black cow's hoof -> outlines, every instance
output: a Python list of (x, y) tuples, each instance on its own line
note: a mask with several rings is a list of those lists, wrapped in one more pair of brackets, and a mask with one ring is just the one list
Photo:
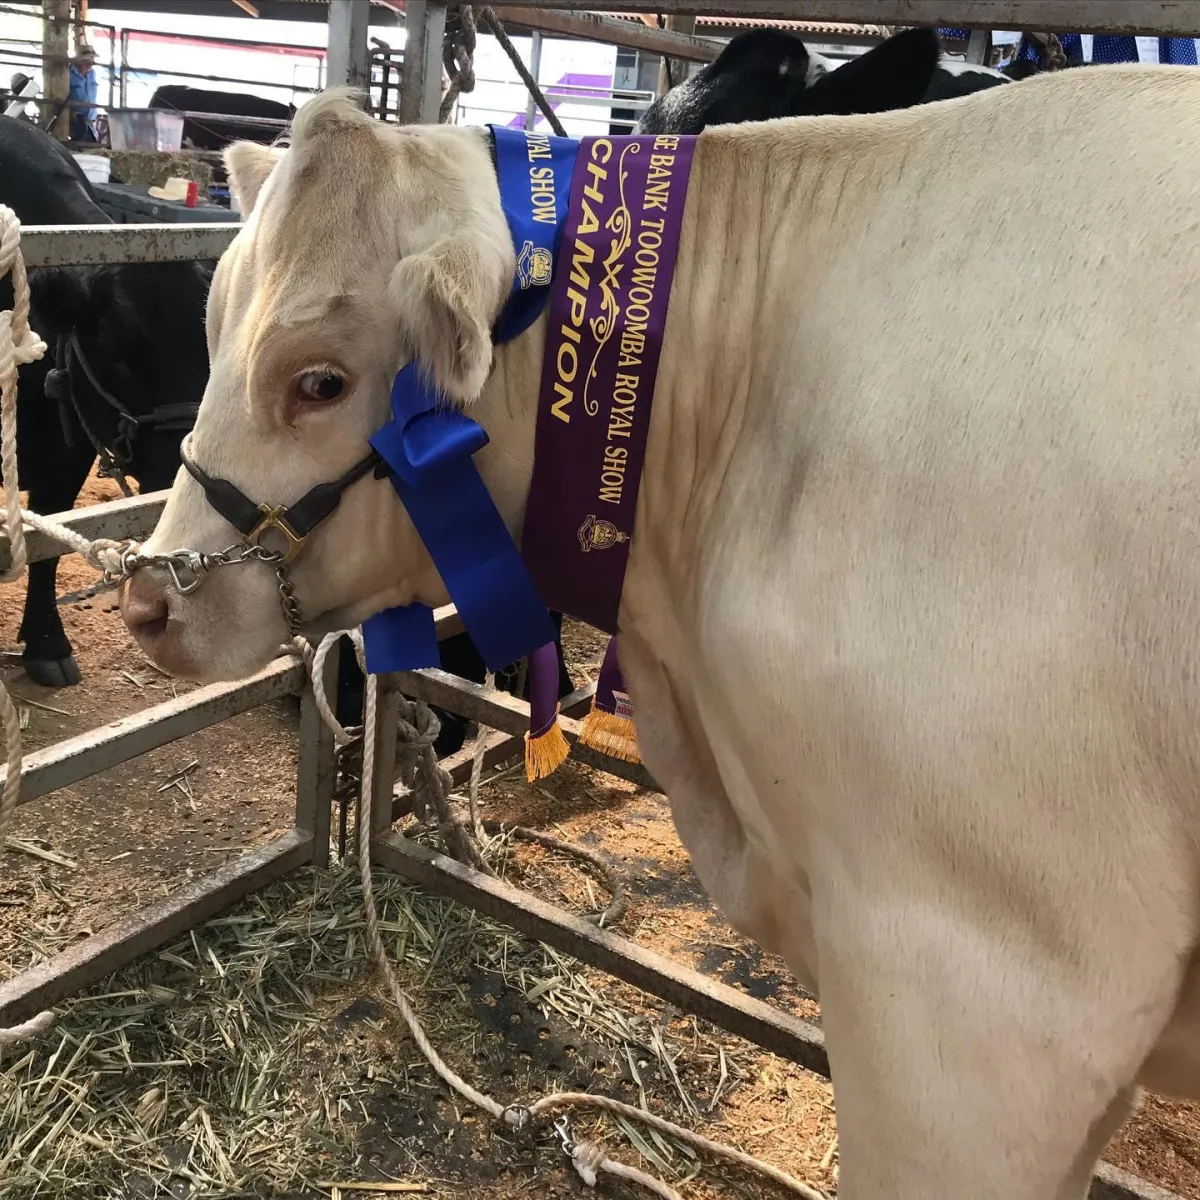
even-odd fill
[(77, 685), (81, 682), (81, 672), (73, 656), (62, 659), (42, 659), (27, 657), (22, 657), (22, 663), (28, 678), (38, 685), (50, 688), (59, 688)]

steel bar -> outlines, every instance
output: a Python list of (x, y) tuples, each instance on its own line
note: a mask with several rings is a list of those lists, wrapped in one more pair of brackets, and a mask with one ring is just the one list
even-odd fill
[[(493, 731), (486, 738), (482, 766), (484, 770), (522, 756), (524, 744), (523, 736)], [(455, 787), (461, 787), (469, 781), (473, 767), (474, 745), (473, 740), (459, 751), (440, 760), (439, 765), (448, 772)], [(561, 713), (568, 717), (583, 717), (589, 710), (597, 685), (593, 682), (573, 691), (561, 701)], [(392, 823), (411, 812), (410, 798), (406, 795), (396, 795), (392, 802)]]
[(173, 110), (186, 119), (204, 122), (226, 122), (253, 128), (281, 131), (287, 128), (291, 123), (289, 119), (241, 115), (243, 114), (225, 114), (184, 110)]
[[(540, 78), (543, 34), (537, 29), (533, 29), (531, 35), (530, 53), (528, 67), (530, 74), (534, 80), (540, 84)], [(531, 92), (527, 96), (525, 115), (525, 129), (532, 132), (535, 128), (538, 115), (538, 107)]]
[[(245, 681), (209, 685), (36, 751), (25, 758), (18, 804), (22, 804), (111, 768), (140, 755), (280, 697), (297, 692), (305, 684), (305, 666), (293, 657), (281, 658)], [(21, 705), (20, 695), (13, 695), (14, 702)], [(7, 769), (0, 771), (2, 781)]]
[(315, 866), (323, 868), (328, 864), (332, 800), (337, 776), (336, 747), (332, 731), (322, 717), (316, 703), (314, 685), (323, 688), (326, 695), (336, 695), (339, 657), (330, 653), (325, 660), (322, 679), (309, 681), (301, 693), (295, 824), (311, 838), (312, 846), (311, 860)]
[(308, 834), (295, 829), (270, 843), (235, 859), (206, 877), (184, 885), (163, 900), (118, 919), (103, 930), (79, 942), (44, 963), (27, 970), (0, 985), (0, 1026), (15, 1024), (68, 997), (213, 916), (264, 885), (308, 862), (312, 844)]
[(382, 866), (602, 970), (770, 1051), (827, 1077), (829, 1069), (820, 1028), (682, 966), (556, 907), (527, 892), (481, 874), (393, 833), (376, 843), (375, 858)]
[[(529, 704), (506, 693), (485, 690), (482, 685), (460, 679), (436, 668), (398, 674), (395, 678), (397, 687), (405, 694), (512, 735), (522, 735), (529, 728)], [(630, 763), (601, 753), (579, 742), (580, 722), (563, 716), (560, 725), (571, 747), (571, 756), (575, 760), (648, 789), (662, 791), (641, 763)]]
[[(180, 69), (173, 69), (166, 73), (176, 79), (188, 79), (219, 83), (228, 83), (270, 88), (287, 93), (303, 93), (307, 95), (317, 94), (322, 88), (299, 84), (298, 82), (278, 83), (265, 83), (260, 79), (228, 76), (187, 71)], [(154, 69), (130, 64), (124, 69), (132, 76), (148, 73)], [(323, 65), (324, 59), (319, 59), (317, 65), (319, 70)]]
[(371, 805), (372, 837), (376, 838), (388, 830), (392, 822), (392, 800), (394, 783), (396, 776), (397, 739), (400, 693), (386, 682), (387, 676), (378, 680), (374, 728), (366, 728), (364, 723), (364, 752), (366, 747), (365, 739), (370, 736), (373, 740), (374, 758), (371, 782)]
[(1099, 1166), (1089, 1192), (1089, 1200), (1181, 1200), (1181, 1197), (1148, 1181), (1132, 1175), (1103, 1161)]
[(643, 23), (602, 16), (595, 13), (521, 5), (504, 4), (496, 7), (497, 14), (504, 22), (526, 27), (537, 32), (576, 37), (656, 54), (668, 53), (672, 57), (691, 61), (708, 62), (716, 58), (722, 47), (721, 42), (653, 28)]
[(173, 225), (158, 224), (23, 226), (21, 232), (21, 249), (28, 267), (215, 260), (220, 257), (241, 228), (239, 224), (204, 223)]
[[(51, 519), (90, 540), (105, 538), (114, 540), (143, 539), (152, 532), (165, 505), (168, 492), (163, 491), (90, 505), (85, 508), (49, 515)], [(26, 543), (29, 563), (70, 553), (59, 542), (36, 530), (26, 530)], [(0, 570), (7, 570), (11, 563), (7, 534), (0, 532)]]
[[(741, 19), (814, 21), (879, 25), (926, 25), (946, 27), (1158, 35), (1200, 36), (1200, 5), (1194, 0), (615, 0), (604, 5), (606, 11), (711, 17), (729, 16)], [(524, 0), (522, 8), (543, 10), (561, 7), (561, 0)], [(671, 50), (672, 57), (684, 57), (677, 51)]]

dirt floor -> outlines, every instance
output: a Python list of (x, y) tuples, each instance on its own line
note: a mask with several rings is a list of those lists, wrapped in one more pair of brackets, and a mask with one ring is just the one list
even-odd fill
[[(553, 1140), (506, 1137), (447, 1098), (400, 1027), (364, 950), (354, 865), (324, 872), (299, 872), (64, 1007), (58, 1034), (22, 1057), (0, 1059), (0, 1197), (285, 1196), (299, 1200), (333, 1193), (331, 1183), (367, 1178), (426, 1183), (430, 1194), (495, 1200), (588, 1195)], [(383, 923), (401, 979), (454, 1068), (505, 1102), (561, 1089), (608, 1091), (770, 1161), (816, 1187), (836, 1186), (837, 1149), (831, 1090), (823, 1081), (627, 987), (392, 880), (378, 879)], [(0, 979), (9, 976), (291, 826), (297, 706), (289, 699), (266, 706), (20, 809), (10, 834), (19, 846), (0, 855)], [(820, 1017), (780, 964), (732, 932), (706, 902), (679, 844), (662, 797), (569, 763), (551, 779), (530, 787), (519, 771), (494, 772), (483, 792), (486, 816), (539, 829), (603, 852), (618, 866), (631, 896), (619, 933), (804, 1017)], [(76, 734), (184, 691), (147, 664), (127, 637), (109, 595), (61, 607), (85, 682), (57, 693), (33, 686), (22, 674), (16, 637), (25, 588), (0, 588), (0, 644), (4, 679), (23, 711), (27, 751)], [(1113, 1163), (1200, 1200), (1200, 1107), (1150, 1098), (1105, 1156)], [(740, 1171), (698, 1170), (687, 1152), (634, 1128), (581, 1115), (572, 1119), (576, 1138), (599, 1133), (613, 1154), (671, 1180), (690, 1200), (784, 1195)], [(571, 860), (516, 843), (505, 850), (507, 879), (580, 913), (604, 906), (604, 890)], [(589, 630), (568, 626), (565, 641), (576, 681), (596, 675), (604, 641)], [(62, 560), (59, 595), (85, 588), (95, 575), (78, 559)], [(626, 1200), (646, 1193), (606, 1182), (597, 1194)], [(115, 485), (93, 479), (83, 500), (113, 497)]]

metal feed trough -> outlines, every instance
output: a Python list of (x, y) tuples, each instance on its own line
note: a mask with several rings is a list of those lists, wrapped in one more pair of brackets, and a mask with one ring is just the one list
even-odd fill
[[(210, 685), (28, 755), (18, 802), (26, 803), (284, 695), (300, 693), (301, 701), (295, 818), (292, 830), (207, 876), (126, 917), (0, 986), (0, 1026), (17, 1023), (77, 992), (299, 866), (327, 864), (335, 770), (334, 741), (319, 714), (302, 663), (285, 657), (242, 683)], [(529, 720), (528, 704), (435, 669), (381, 677), (375, 726), (363, 733), (374, 740), (372, 857), (379, 865), (490, 917), (823, 1076), (830, 1075), (821, 1028), (664, 958), (531, 895), (413, 843), (390, 827), (407, 809), (394, 793), (397, 710), (401, 694), (433, 703), (493, 728), (483, 760), (489, 765), (518, 756)], [(667, 13), (932, 24), (941, 26), (1185, 35), (1200, 35), (1200, 0), (870, 0), (622, 0), (607, 8)], [(21, 248), (29, 266), (215, 259), (232, 240), (238, 225), (26, 228)], [(524, 0), (520, 6), (502, 6), (526, 26), (705, 60), (714, 54), (711, 42), (554, 9), (550, 0)], [(400, 110), (410, 120), (437, 120), (446, 5), (429, 0), (408, 0), (409, 50)], [(89, 539), (148, 536), (163, 508), (165, 492), (92, 506), (56, 518)], [(645, 787), (656, 787), (645, 769), (579, 746), (577, 717), (587, 712), (594, 684), (563, 700), (563, 728), (577, 760)], [(1092, 1186), (1093, 1200), (1179, 1200), (1169, 1192), (1103, 1164)], [(470, 747), (443, 763), (458, 784), (470, 775), (472, 753)], [(28, 536), (30, 561), (56, 556), (58, 547), (36, 533)], [(463, 628), (452, 607), (437, 613), (441, 638)], [(328, 687), (335, 684), (336, 656), (326, 666)], [(346, 59), (367, 58), (366, 38)], [(0, 564), (8, 558), (7, 542), (0, 534)], [(333, 10), (351, 0), (331, 0)]]

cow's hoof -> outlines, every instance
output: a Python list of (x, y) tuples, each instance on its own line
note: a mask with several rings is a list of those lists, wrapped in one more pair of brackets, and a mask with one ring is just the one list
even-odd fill
[(77, 685), (81, 682), (81, 672), (73, 656), (62, 659), (43, 659), (23, 657), (22, 664), (29, 679), (38, 685), (50, 688), (59, 688)]

